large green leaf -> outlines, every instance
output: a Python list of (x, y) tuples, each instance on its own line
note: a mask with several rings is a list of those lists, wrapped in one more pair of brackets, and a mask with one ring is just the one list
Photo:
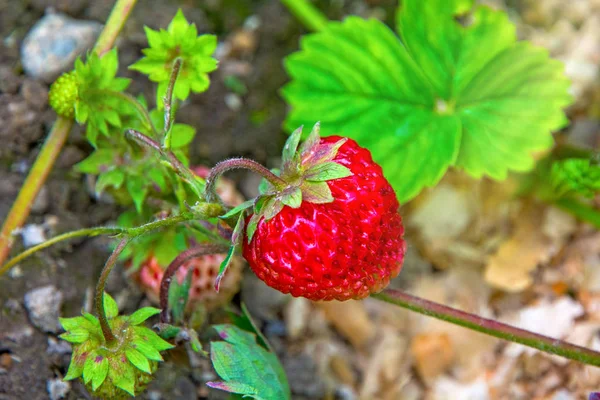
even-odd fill
[(370, 150), (403, 201), (411, 199), (425, 187), (435, 185), (450, 166), (454, 165), (477, 177), (484, 175), (503, 180), (509, 170), (523, 171), (533, 167), (532, 153), (551, 147), (551, 132), (562, 127), (566, 120), (562, 110), (571, 100), (562, 64), (549, 58), (547, 52), (524, 42), (517, 42), (514, 27), (504, 13), (484, 6), (473, 6), (473, 0), (404, 0), (398, 12), (398, 37), (380, 21), (349, 17), (343, 22), (330, 22), (323, 31), (303, 38), (300, 51), (289, 56), (284, 63), (292, 81), (281, 90), (292, 108), (285, 123), (288, 130), (320, 121), (323, 135), (339, 134), (351, 137)]

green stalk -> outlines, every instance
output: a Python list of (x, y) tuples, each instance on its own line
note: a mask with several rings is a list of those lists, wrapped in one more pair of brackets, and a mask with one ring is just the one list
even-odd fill
[(399, 291), (391, 289), (387, 289), (382, 292), (370, 296), (379, 300), (396, 305), (414, 312), (435, 318), (491, 336), (537, 349), (544, 352), (560, 356), (589, 365), (600, 366), (600, 353), (584, 347), (579, 346), (560, 340), (541, 335), (505, 324), (494, 320), (488, 319), (427, 300)]
[(582, 202), (575, 199), (569, 198), (563, 198), (553, 202), (556, 206), (568, 212), (574, 216), (578, 219), (588, 223), (589, 223), (600, 230), (600, 210), (594, 208)]
[(121, 235), (126, 238), (133, 239), (152, 231), (162, 228), (171, 226), (186, 221), (208, 219), (214, 217), (213, 213), (222, 210), (218, 204), (211, 204), (205, 203), (207, 207), (198, 209), (197, 212), (187, 212), (145, 224), (138, 227), (130, 228), (106, 227), (99, 227), (79, 230), (70, 232), (57, 236), (27, 250), (10, 260), (0, 268), (0, 277), (7, 271), (15, 265), (37, 252), (59, 242), (77, 237), (91, 237), (101, 235)]
[(314, 32), (324, 30), (328, 22), (327, 17), (317, 8), (307, 0), (280, 0), (296, 18), (308, 29)]
[[(14, 231), (22, 226), (29, 215), (32, 203), (42, 187), (60, 152), (74, 122), (60, 116), (56, 121), (39, 154), (3, 224), (0, 234), (0, 266), (4, 263), (12, 245), (12, 235)], [(135, 4), (138, 0), (117, 0), (103, 30), (98, 38), (94, 50), (101, 56), (111, 48)]]
[(130, 238), (123, 238), (114, 250), (104, 266), (99, 279), (97, 283), (95, 297), (95, 304), (96, 312), (98, 316), (104, 338), (107, 343), (115, 342), (116, 338), (109, 325), (104, 306), (104, 290), (106, 282), (111, 271), (117, 261), (120, 254), (131, 240)]

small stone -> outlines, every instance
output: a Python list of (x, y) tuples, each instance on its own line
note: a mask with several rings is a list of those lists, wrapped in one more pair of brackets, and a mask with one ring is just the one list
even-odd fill
[(10, 353), (3, 353), (1, 354), (0, 355), (0, 369), (4, 369), (6, 371), (10, 370), (13, 364), (13, 359)]
[(230, 108), (233, 111), (239, 111), (241, 108), (243, 104), (241, 97), (238, 95), (233, 93), (229, 93), (225, 95), (224, 99), (225, 103), (229, 109)]
[(21, 233), (22, 238), (24, 246), (27, 248), (37, 245), (45, 241), (46, 239), (44, 228), (42, 225), (33, 224), (29, 224), (22, 228)]
[(21, 60), (24, 70), (29, 76), (49, 82), (53, 81), (58, 75), (72, 68), (76, 57), (90, 49), (102, 29), (102, 25), (92, 21), (83, 21), (72, 19), (65, 15), (57, 13), (46, 15), (36, 23), (24, 39), (21, 49)]
[(49, 394), (49, 398), (52, 400), (57, 400), (62, 399), (66, 397), (70, 391), (71, 387), (69, 382), (66, 382), (59, 378), (54, 378), (56, 379), (51, 379), (47, 381), (47, 390)]
[(69, 343), (63, 340), (58, 340), (52, 337), (48, 337), (48, 343), (47, 354), (56, 354), (61, 355), (68, 354), (72, 353), (72, 349)]
[(57, 333), (60, 329), (60, 325), (58, 319), (63, 299), (63, 294), (55, 287), (51, 285), (35, 289), (27, 293), (24, 298), (26, 308), (30, 319), (33, 325), (46, 332)]

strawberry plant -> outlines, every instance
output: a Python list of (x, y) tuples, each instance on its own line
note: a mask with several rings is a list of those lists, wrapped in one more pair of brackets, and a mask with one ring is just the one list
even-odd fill
[[(293, 107), (286, 125), (296, 127), (284, 146), (281, 168), (270, 170), (251, 159), (227, 158), (210, 169), (190, 166), (188, 155), (195, 128), (174, 122), (179, 102), (209, 87), (208, 73), (216, 68), (214, 35), (203, 35), (178, 12), (166, 30), (145, 29), (149, 45), (142, 59), (130, 66), (157, 84), (156, 108), (149, 107), (146, 99), (125, 92), (130, 82), (118, 76), (117, 50), (89, 54), (51, 87), (50, 102), (63, 122), (73, 118), (86, 127), (86, 136), (95, 150), (75, 168), (96, 178), (95, 196), (108, 196), (129, 209), (120, 216), (116, 226), (84, 229), (59, 235), (16, 256), (0, 268), (1, 274), (32, 254), (62, 240), (83, 236), (112, 235), (118, 240), (95, 286), (95, 313), (62, 319), (63, 339), (73, 344), (73, 355), (65, 379), (81, 379), (92, 395), (102, 398), (126, 398), (142, 392), (170, 348), (187, 341), (196, 352), (205, 354), (198, 332), (203, 307), (226, 304), (237, 289), (242, 254), (259, 279), (279, 291), (316, 300), (362, 299), (368, 296), (480, 332), (599, 367), (600, 353), (386, 288), (390, 280), (400, 273), (406, 247), (398, 200), (407, 201), (426, 186), (434, 185), (452, 164), (475, 176), (504, 177), (509, 170), (522, 171), (533, 167), (532, 153), (552, 146), (551, 132), (565, 123), (562, 108), (570, 102), (560, 65), (527, 43), (516, 43), (514, 29), (504, 14), (464, 1), (404, 1), (398, 15), (399, 39), (383, 23), (351, 17), (341, 24), (313, 18), (312, 26), (323, 31), (305, 39), (303, 51), (289, 57), (287, 65), (293, 79), (283, 92)], [(210, 358), (221, 381), (207, 383), (210, 387), (257, 399), (291, 399), (289, 384), (276, 355), (242, 306), (243, 315), (230, 314), (229, 322), (212, 327), (220, 339), (210, 343)], [(582, 157), (551, 164), (549, 181), (560, 197), (586, 196), (598, 189), (598, 165)], [(160, 308), (144, 307), (128, 315), (120, 315), (115, 301), (105, 291), (106, 281), (119, 259)], [(240, 167), (262, 176), (258, 197), (245, 201), (227, 189), (221, 175)], [(299, 123), (319, 120), (304, 141)], [(147, 319), (160, 315), (154, 330), (145, 326)], [(348, 136), (320, 136), (320, 129), (327, 134), (335, 132)]]

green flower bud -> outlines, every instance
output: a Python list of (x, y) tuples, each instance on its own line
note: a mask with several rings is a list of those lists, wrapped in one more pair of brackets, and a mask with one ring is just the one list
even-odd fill
[(78, 98), (78, 87), (75, 70), (62, 74), (51, 86), (49, 96), (49, 103), (59, 116), (72, 119), (74, 115), (74, 110), (75, 104)]

